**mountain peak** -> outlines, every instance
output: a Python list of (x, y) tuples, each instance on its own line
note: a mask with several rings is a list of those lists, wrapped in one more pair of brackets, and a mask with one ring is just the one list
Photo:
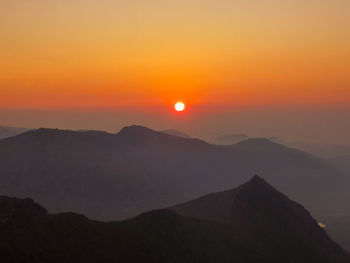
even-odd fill
[(130, 125), (132, 126), (127, 126), (121, 129), (116, 135), (118, 137), (124, 142), (126, 142), (130, 143), (134, 145), (140, 145), (138, 144), (148, 143), (156, 141), (160, 138), (164, 137), (168, 137), (169, 135), (159, 132), (156, 131), (146, 127), (137, 125)]
[(257, 175), (254, 175), (250, 181), (251, 182), (265, 182), (266, 184), (266, 182), (263, 178), (256, 174)]
[(126, 126), (121, 129), (120, 131), (121, 133), (128, 132), (153, 132), (155, 131), (147, 127), (140, 125), (129, 125), (131, 126)]
[[(171, 208), (182, 215), (202, 219), (226, 222), (238, 220), (242, 222), (256, 217), (260, 217), (266, 214), (269, 216), (285, 210), (289, 207), (298, 206), (302, 207), (288, 198), (273, 187), (257, 174), (252, 179), (236, 188), (226, 191), (209, 194), (186, 203)], [(302, 214), (308, 214), (301, 207), (298, 211)]]
[(250, 139), (239, 142), (236, 144), (232, 145), (232, 149), (233, 148), (240, 150), (249, 151), (259, 152), (272, 153), (279, 153), (279, 152), (287, 150), (295, 152), (297, 150), (290, 148), (289, 148), (281, 144), (274, 142), (267, 138), (252, 138), (254, 139)]
[(235, 189), (227, 191), (210, 194), (199, 198), (189, 202), (172, 207), (171, 209), (181, 215), (199, 220), (203, 220), (225, 224), (237, 229), (251, 236), (269, 237), (277, 233), (278, 238), (274, 241), (277, 247), (281, 244), (281, 240), (293, 240), (297, 246), (302, 246), (306, 244), (317, 247), (321, 244), (328, 244), (324, 246), (334, 250), (338, 248), (327, 235), (325, 231), (319, 227), (318, 223), (312, 217), (308, 211), (301, 205), (291, 200), (270, 185), (263, 179), (256, 174), (251, 180)]
[(244, 188), (251, 187), (255, 187), (253, 188), (260, 187), (269, 187), (267, 188), (272, 189), (276, 191), (278, 191), (275, 189), (261, 177), (258, 175), (254, 175), (248, 182), (244, 184), (237, 188), (237, 190)]
[(136, 125), (130, 125), (132, 126), (127, 126), (122, 128), (117, 135), (130, 136), (148, 136), (156, 134), (157, 132), (151, 129), (144, 126)]
[(189, 148), (194, 146), (199, 147), (198, 146), (202, 147), (203, 146), (207, 147), (209, 145), (203, 141), (198, 139), (184, 138), (180, 136), (176, 136), (165, 133), (160, 131), (156, 131), (146, 127), (137, 125), (133, 125), (131, 126), (127, 126), (121, 129), (119, 133), (115, 135), (119, 137), (125, 142), (126, 141), (135, 145), (147, 143), (153, 143), (159, 145), (162, 147), (169, 147), (171, 144), (177, 147), (175, 148), (184, 147)]
[(236, 145), (245, 144), (254, 144), (252, 143), (257, 144), (263, 145), (272, 144), (278, 144), (276, 143), (275, 143), (267, 138), (250, 138), (252, 139), (248, 139), (237, 143)]

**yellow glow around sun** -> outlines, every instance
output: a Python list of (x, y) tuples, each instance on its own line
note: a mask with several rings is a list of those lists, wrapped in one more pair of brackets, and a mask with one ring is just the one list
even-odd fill
[(176, 111), (180, 112), (184, 110), (185, 108), (185, 104), (181, 102), (177, 102), (174, 107)]

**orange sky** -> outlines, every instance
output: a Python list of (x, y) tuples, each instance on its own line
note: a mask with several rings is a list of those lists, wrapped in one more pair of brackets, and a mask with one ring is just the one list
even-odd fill
[(266, 105), (297, 104), (328, 105), (350, 104), (350, 0), (215, 0), (180, 0), (176, 1), (156, 0), (61, 0), (0, 0), (0, 108), (72, 108), (155, 107), (167, 106), (180, 99), (190, 105)]

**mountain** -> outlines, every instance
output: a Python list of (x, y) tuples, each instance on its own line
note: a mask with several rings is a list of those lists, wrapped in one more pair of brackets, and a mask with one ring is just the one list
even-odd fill
[(328, 162), (336, 167), (341, 171), (347, 174), (350, 174), (350, 145), (346, 144), (343, 145), (339, 144), (314, 143), (303, 142), (293, 142), (288, 144), (291, 146), (307, 152), (309, 152), (324, 159), (327, 163)]
[(287, 143), (292, 147), (297, 148), (304, 151), (309, 152), (320, 157), (329, 159), (334, 158), (336, 158), (350, 155), (350, 146), (349, 144), (345, 144), (341, 145), (342, 144), (321, 143), (314, 143), (298, 141), (296, 142), (291, 142)]
[[(238, 143), (244, 141), (252, 139), (263, 139), (261, 138), (252, 138), (244, 134), (231, 134), (233, 135), (228, 135), (220, 136), (216, 137), (212, 142), (213, 144), (222, 145), (233, 145)], [(264, 139), (280, 144), (286, 144), (285, 141), (277, 137), (268, 137)], [(294, 147), (297, 148), (299, 147)]]
[(40, 129), (31, 131), (9, 138), (0, 140), (0, 194), (10, 196), (25, 197), (30, 196), (53, 212), (72, 211), (84, 214), (93, 219), (106, 220), (117, 220), (131, 217), (143, 212), (183, 202), (204, 194), (223, 190), (240, 184), (247, 180), (250, 174), (260, 174), (292, 198), (303, 203), (315, 214), (350, 210), (348, 202), (348, 183), (336, 169), (309, 154), (274, 143), (267, 140), (251, 139), (232, 146), (223, 146), (213, 145), (197, 139), (186, 139), (154, 131), (148, 128), (139, 126), (128, 126), (116, 134), (96, 131), (79, 132), (66, 130)]
[(247, 135), (243, 134), (233, 134), (231, 135), (225, 135), (216, 137), (213, 141), (214, 144), (223, 145), (230, 145), (235, 144), (241, 141), (248, 140), (249, 138)]
[(191, 139), (191, 136), (181, 131), (174, 129), (167, 129), (169, 130), (164, 130), (160, 131), (163, 133), (167, 133), (166, 134), (175, 136), (189, 139), (190, 137)]
[[(233, 190), (209, 194), (191, 201), (171, 207), (170, 209), (183, 216), (205, 221), (224, 223), (235, 229), (243, 232), (250, 240), (259, 241), (268, 246), (261, 249), (266, 250), (270, 247), (278, 248), (280, 255), (288, 255), (288, 259), (281, 260), (280, 262), (301, 262), (298, 258), (292, 259), (293, 256), (299, 257), (298, 250), (303, 251), (307, 246), (309, 253), (314, 255), (318, 254), (322, 247), (327, 250), (332, 251), (337, 247), (304, 207), (288, 198), (284, 195), (276, 190), (263, 179), (258, 176), (254, 176), (250, 181)], [(292, 251), (290, 247), (297, 250)], [(323, 256), (320, 256), (320, 263)]]
[(30, 129), (14, 127), (4, 126), (0, 126), (0, 139), (1, 139), (14, 136), (27, 131)]
[[(244, 229), (247, 225), (250, 229), (255, 224), (253, 228), (262, 229), (270, 229), (277, 228), (279, 232), (293, 230), (296, 234), (299, 232), (307, 233), (307, 227), (304, 229), (294, 224), (302, 223), (309, 227), (318, 225), (305, 208), (296, 202), (289, 199), (285, 195), (278, 191), (259, 176), (255, 175), (250, 181), (236, 188), (226, 191), (208, 194), (188, 202), (176, 205), (170, 208), (172, 210), (183, 216), (205, 220), (232, 224), (233, 223)], [(291, 226), (287, 229), (283, 229), (287, 225)]]
[(100, 262), (163, 262), (167, 263), (190, 262), (226, 263), (230, 262), (251, 263), (263, 262), (276, 263), (284, 262), (313, 263), (343, 263), (350, 262), (350, 256), (327, 236), (325, 232), (302, 206), (281, 194), (256, 175), (251, 181), (233, 190), (213, 194), (170, 208), (148, 212), (129, 220), (105, 223), (93, 221), (82, 215), (72, 213), (50, 214), (31, 199), (19, 199), (0, 196), (0, 256), (3, 263), (22, 262)]

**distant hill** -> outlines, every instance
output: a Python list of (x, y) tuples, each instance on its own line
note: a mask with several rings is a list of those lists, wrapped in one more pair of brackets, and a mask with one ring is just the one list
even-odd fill
[(247, 135), (243, 134), (233, 134), (231, 135), (225, 135), (217, 137), (213, 140), (214, 145), (215, 144), (222, 145), (230, 145), (235, 144), (242, 141), (250, 139), (249, 138)]
[(181, 131), (174, 129), (167, 129), (169, 130), (164, 130), (160, 131), (163, 133), (167, 133), (166, 134), (175, 136), (185, 138), (189, 138), (187, 139), (191, 138), (191, 136)]
[(328, 162), (337, 167), (341, 171), (347, 174), (350, 174), (350, 145), (348, 144), (340, 145), (342, 144), (333, 144), (319, 143), (297, 142), (288, 143), (290, 146), (300, 149), (304, 151), (309, 152), (324, 159)]
[(297, 141), (299, 142), (291, 142), (287, 144), (291, 146), (292, 147), (297, 148), (304, 151), (309, 152), (317, 156), (324, 158), (330, 159), (335, 158), (339, 158), (345, 156), (349, 156), (350, 154), (350, 145), (348, 144), (341, 145), (341, 144), (318, 143), (313, 143), (305, 142)]
[[(230, 135), (226, 135), (217, 137), (212, 141), (213, 144), (222, 145), (233, 145), (246, 140), (255, 139), (259, 139), (261, 138), (256, 138), (250, 137), (244, 134), (234, 134)], [(268, 139), (270, 141), (281, 144), (286, 144), (285, 142), (277, 137), (268, 137), (264, 139)]]
[(269, 185), (262, 179), (256, 176), (249, 182), (233, 190), (212, 194), (169, 209), (155, 210), (125, 221), (104, 223), (90, 220), (84, 216), (72, 213), (54, 214), (47, 214), (46, 210), (30, 199), (19, 199), (0, 196), (0, 252), (1, 262), (7, 263), (22, 262), (72, 262), (76, 263), (83, 262), (124, 262), (128, 263), (141, 262), (163, 262), (167, 263), (188, 262), (229, 263), (233, 262), (248, 263), (266, 262), (273, 263), (287, 262), (310, 263), (345, 263), (350, 261), (349, 255), (328, 237), (326, 233), (300, 204), (292, 201)]
[(30, 196), (45, 206), (51, 212), (72, 211), (85, 214), (93, 219), (108, 220), (124, 219), (151, 210), (186, 201), (207, 193), (219, 191), (238, 185), (247, 180), (250, 174), (261, 174), (274, 185), (297, 201), (302, 201), (314, 214), (350, 210), (347, 200), (349, 196), (348, 189), (349, 184), (337, 170), (312, 155), (271, 142), (265, 139), (256, 139), (248, 140), (232, 146), (222, 146), (212, 145), (197, 139), (187, 139), (170, 135), (139, 126), (124, 127), (118, 134), (95, 131), (80, 132), (65, 130), (41, 129), (26, 132), (15, 137), (0, 140), (0, 194), (4, 195), (22, 197)]
[(252, 138), (254, 139), (249, 139), (230, 146), (231, 148), (244, 151), (250, 152), (254, 152), (261, 155), (264, 154), (264, 155), (268, 153), (275, 154), (288, 152), (289, 154), (293, 154), (298, 156), (301, 155), (307, 156), (311, 158), (315, 158), (310, 154), (297, 149), (288, 147), (284, 145), (277, 143), (266, 138)]
[(16, 127), (2, 126), (0, 124), (0, 139), (1, 139), (14, 136), (27, 131), (30, 129)]

